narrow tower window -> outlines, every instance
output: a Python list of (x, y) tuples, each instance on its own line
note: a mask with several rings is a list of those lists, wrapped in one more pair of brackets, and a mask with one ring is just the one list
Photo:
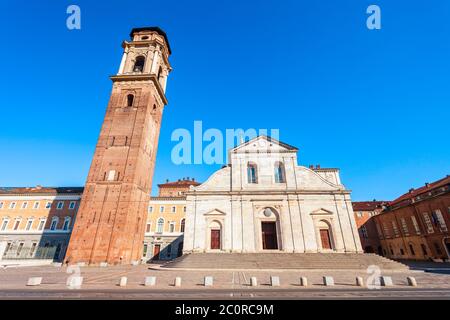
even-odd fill
[(133, 70), (135, 72), (143, 72), (144, 68), (145, 61), (145, 57), (143, 56), (138, 56), (135, 61), (134, 67)]
[(134, 95), (132, 94), (128, 94), (127, 97), (127, 106), (129, 107), (133, 106), (134, 99)]

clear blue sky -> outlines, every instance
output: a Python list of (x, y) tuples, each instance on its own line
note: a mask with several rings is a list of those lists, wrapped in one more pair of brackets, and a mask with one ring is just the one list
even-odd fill
[[(220, 166), (194, 165), (175, 166), (170, 160), (170, 152), (175, 143), (170, 141), (171, 132), (177, 128), (192, 129), (194, 120), (202, 120), (204, 128), (280, 128), (280, 139), (299, 148), (300, 165), (320, 164), (324, 167), (340, 167), (343, 183), (352, 190), (354, 200), (393, 199), (409, 189), (440, 178), (450, 173), (449, 111), (450, 99), (450, 0), (435, 0), (431, 3), (415, 0), (225, 1), (103, 1), (59, 0), (21, 1), (3, 0), (0, 5), (1, 65), (0, 186), (82, 186), (86, 178), (111, 90), (109, 76), (117, 72), (122, 52), (121, 41), (127, 38), (132, 27), (158, 25), (167, 32), (173, 52), (171, 60), (174, 69), (169, 78), (167, 93), (169, 103), (164, 114), (154, 180), (154, 184), (187, 176), (203, 181)], [(382, 30), (372, 32), (366, 28), (366, 7), (377, 3), (382, 9)], [(82, 15), (81, 30), (70, 31), (66, 27), (66, 7), (71, 4), (80, 5)]]

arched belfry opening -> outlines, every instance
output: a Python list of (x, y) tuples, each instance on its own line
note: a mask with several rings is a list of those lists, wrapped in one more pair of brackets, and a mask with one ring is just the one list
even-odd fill
[(143, 72), (144, 70), (145, 61), (145, 57), (143, 56), (139, 56), (137, 57), (136, 57), (133, 69), (133, 72)]

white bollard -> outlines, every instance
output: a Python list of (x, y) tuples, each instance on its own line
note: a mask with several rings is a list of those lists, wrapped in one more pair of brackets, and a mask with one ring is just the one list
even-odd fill
[(204, 279), (204, 286), (213, 286), (213, 277), (211, 276), (205, 276)]
[(175, 279), (174, 286), (178, 287), (182, 286), (181, 285), (182, 278), (180, 277), (176, 277)]
[(270, 282), (271, 286), (280, 286), (280, 280), (278, 276), (271, 276), (270, 278)]
[(300, 280), (300, 286), (302, 286), (307, 287), (308, 285), (308, 281), (306, 277), (301, 277)]
[(364, 281), (362, 277), (356, 277), (356, 285), (360, 287), (363, 287), (364, 285)]
[(42, 277), (32, 277), (28, 279), (27, 286), (38, 286), (40, 285), (42, 281)]
[(156, 284), (156, 277), (154, 276), (148, 276), (150, 277), (146, 277), (145, 280), (144, 285), (147, 286), (155, 286)]
[(380, 282), (381, 286), (393, 286), (392, 278), (389, 276), (381, 276), (380, 278)]
[(255, 277), (251, 277), (250, 280), (250, 284), (251, 286), (255, 286), (259, 285), (257, 283), (257, 278)]
[(413, 286), (415, 287), (417, 286), (417, 282), (415, 278), (413, 277), (409, 277), (411, 276), (407, 277), (407, 282), (409, 286)]
[(66, 285), (71, 289), (80, 289), (83, 282), (83, 277), (79, 276), (70, 276), (67, 280)]
[(132, 266), (136, 266), (140, 264), (139, 261), (135, 260), (131, 262), (131, 264)]
[(119, 281), (119, 286), (121, 287), (125, 287), (127, 284), (127, 277), (121, 277)]
[(101, 262), (100, 265), (100, 267), (107, 267), (108, 265), (108, 263), (106, 262)]
[(324, 276), (323, 279), (323, 284), (326, 286), (334, 286), (334, 281), (333, 277), (329, 276)]

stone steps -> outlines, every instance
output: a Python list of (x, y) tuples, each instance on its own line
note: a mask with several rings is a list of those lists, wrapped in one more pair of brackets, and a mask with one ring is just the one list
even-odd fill
[(382, 269), (395, 270), (408, 270), (407, 266), (398, 262), (373, 254), (332, 253), (232, 253), (196, 253), (184, 255), (163, 265), (163, 268), (213, 269), (337, 269), (366, 269), (371, 265), (376, 265)]

